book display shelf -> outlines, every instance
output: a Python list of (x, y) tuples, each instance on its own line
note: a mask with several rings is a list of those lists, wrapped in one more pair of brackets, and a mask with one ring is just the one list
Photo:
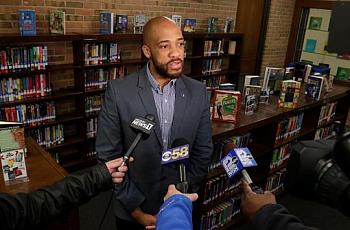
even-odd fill
[(198, 217), (199, 221), (199, 229), (229, 229), (243, 220), (239, 213), (241, 192), (239, 178), (228, 179), (220, 163), (220, 159), (227, 154), (228, 150), (227, 146), (233, 144), (238, 147), (248, 147), (258, 163), (257, 167), (247, 169), (253, 181), (264, 189), (280, 194), (284, 190), (283, 182), (287, 164), (292, 145), (297, 141), (302, 140), (326, 139), (344, 131), (350, 104), (350, 88), (339, 85), (334, 85), (333, 90), (322, 96), (320, 100), (314, 100), (301, 95), (295, 109), (278, 108), (278, 96), (271, 96), (268, 104), (260, 104), (257, 112), (251, 115), (244, 115), (244, 109), (240, 111), (239, 121), (236, 125), (232, 124), (213, 122), (212, 126), (213, 130), (214, 153), (200, 197), (201, 206)]
[[(0, 92), (0, 115), (2, 120), (23, 122), (27, 136), (31, 136), (41, 146), (47, 151), (68, 171), (74, 171), (92, 165), (96, 163), (95, 140), (98, 113), (102, 104), (107, 81), (113, 79), (120, 78), (141, 68), (147, 62), (141, 53), (142, 34), (126, 34), (105, 35), (97, 34), (44, 35), (30, 36), (5, 35), (0, 37), (0, 68), (1, 83)], [(231, 33), (183, 33), (186, 43), (185, 74), (204, 83), (209, 87), (218, 87), (218, 84), (229, 82), (237, 87), (239, 79), (239, 56), (243, 38), (243, 34)], [(68, 63), (57, 63), (55, 57), (56, 50), (65, 49), (60, 47), (70, 47), (66, 55), (70, 56)], [(70, 85), (62, 84), (61, 78), (65, 78), (67, 73), (71, 76)]]

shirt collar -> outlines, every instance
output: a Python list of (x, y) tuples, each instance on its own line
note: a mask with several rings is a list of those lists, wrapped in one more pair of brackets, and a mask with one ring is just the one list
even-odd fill
[[(148, 62), (147, 65), (147, 73), (148, 79), (150, 83), (152, 88), (157, 91), (158, 89), (160, 92), (160, 86), (159, 84), (155, 79), (151, 73), (149, 67), (150, 62)], [(175, 84), (177, 79), (172, 79), (167, 85), (169, 84), (170, 87), (173, 88), (171, 87), (175, 86)]]

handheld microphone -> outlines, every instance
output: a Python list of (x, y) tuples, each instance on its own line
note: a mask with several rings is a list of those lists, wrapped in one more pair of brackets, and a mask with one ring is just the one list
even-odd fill
[(141, 138), (141, 137), (146, 138), (150, 135), (155, 125), (154, 119), (155, 121), (155, 116), (151, 114), (147, 114), (145, 118), (139, 116), (135, 116), (134, 120), (131, 122), (130, 127), (135, 130), (137, 134), (134, 140), (128, 149), (123, 158), (123, 161), (122, 166), (124, 166), (127, 162), (131, 154), (137, 145)]
[[(172, 144), (172, 148), (163, 152), (162, 155), (162, 160), (161, 164), (166, 164), (179, 161), (180, 162), (184, 160), (185, 159), (189, 158), (189, 146), (188, 141), (182, 138), (178, 138), (180, 139), (175, 139), (173, 143)], [(184, 163), (180, 163), (179, 166), (179, 174), (180, 182), (176, 184), (176, 188), (183, 193), (187, 193), (189, 185), (187, 178), (186, 167)]]
[[(227, 174), (230, 178), (236, 175), (240, 172), (242, 173), (243, 179), (247, 182), (254, 192), (259, 193), (261, 193), (260, 194), (264, 192), (260, 187), (254, 184), (251, 178), (245, 168), (257, 166), (257, 164), (253, 157), (248, 148), (229, 148), (232, 150), (228, 150), (228, 154), (221, 160), (221, 163), (225, 170)], [(224, 147), (224, 151), (226, 148), (226, 151), (229, 147), (233, 147), (229, 144), (226, 144), (228, 145)]]

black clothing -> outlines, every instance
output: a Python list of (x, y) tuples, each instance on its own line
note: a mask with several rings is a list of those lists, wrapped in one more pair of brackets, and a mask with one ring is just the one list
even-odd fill
[(38, 228), (42, 225), (46, 224), (51, 218), (61, 213), (69, 208), (86, 202), (99, 193), (100, 192), (112, 188), (112, 179), (108, 170), (105, 164), (99, 164), (79, 174), (69, 175), (64, 179), (52, 185), (27, 194), (23, 193), (19, 193), (15, 195), (0, 193), (0, 225), (1, 229), (27, 229)]
[(295, 216), (289, 213), (287, 209), (281, 205), (277, 204), (268, 204), (261, 208), (257, 213), (253, 219), (253, 223), (257, 230), (280, 230), (282, 229), (285, 230), (317, 230), (317, 228), (310, 227), (306, 226)]
[(146, 227), (136, 222), (129, 221), (116, 217), (116, 225), (118, 230), (144, 230), (145, 228)]

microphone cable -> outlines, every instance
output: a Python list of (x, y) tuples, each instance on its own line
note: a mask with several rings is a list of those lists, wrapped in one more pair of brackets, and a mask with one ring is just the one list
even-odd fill
[(98, 230), (101, 230), (103, 224), (108, 210), (109, 210), (113, 197), (115, 190), (116, 184), (114, 184), (113, 187), (109, 200), (107, 204), (107, 206), (105, 210), (99, 225)]

